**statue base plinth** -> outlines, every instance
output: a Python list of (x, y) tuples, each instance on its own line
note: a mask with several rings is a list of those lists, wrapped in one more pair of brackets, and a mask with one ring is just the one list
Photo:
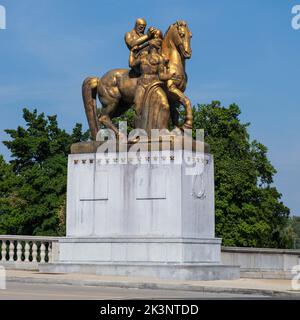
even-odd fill
[(221, 257), (221, 239), (215, 238), (213, 155), (198, 152), (177, 150), (164, 150), (155, 152), (141, 151), (136, 155), (129, 153), (86, 153), (69, 155), (68, 170), (67, 227), (67, 237), (59, 241), (59, 261), (55, 264), (39, 265), (42, 272), (73, 272), (92, 273), (104, 275), (124, 275), (193, 280), (235, 279), (239, 277), (239, 267), (222, 265), (220, 261)]
[(63, 262), (65, 263), (47, 264), (40, 264), (39, 267), (40, 272), (47, 273), (73, 273), (90, 274), (106, 276), (120, 276), (137, 277), (172, 280), (188, 280), (193, 281), (200, 280), (204, 281), (219, 280), (232, 280), (240, 278), (240, 270), (239, 266), (223, 265), (219, 263), (200, 263), (191, 264), (185, 263), (170, 263), (166, 264), (148, 263), (148, 264), (128, 262), (124, 263), (101, 262), (97, 263), (83, 263)]

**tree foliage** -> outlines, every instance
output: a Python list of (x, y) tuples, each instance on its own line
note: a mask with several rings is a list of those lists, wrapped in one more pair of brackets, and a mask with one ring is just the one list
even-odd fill
[(223, 239), (223, 244), (230, 246), (273, 247), (290, 247), (290, 238), (287, 227), (289, 213), (289, 209), (280, 201), (281, 195), (273, 185), (273, 177), (276, 171), (268, 159), (267, 154), (267, 147), (255, 140), (251, 142), (248, 131), (249, 123), (242, 124), (239, 118), (241, 112), (237, 104), (232, 104), (227, 108), (221, 107), (220, 102), (216, 101), (208, 105), (199, 105), (193, 108), (194, 118), (194, 127), (204, 129), (206, 142), (210, 144), (215, 163), (215, 196), (216, 218), (216, 234)]
[(9, 164), (5, 163), (4, 159), (0, 157), (0, 173), (1, 177), (0, 190), (0, 233), (34, 235), (51, 234), (59, 234), (64, 232), (64, 223), (66, 192), (67, 158), (72, 143), (88, 139), (88, 133), (83, 133), (80, 124), (76, 124), (71, 135), (59, 128), (56, 116), (45, 117), (44, 113), (38, 114), (36, 110), (32, 112), (24, 108), (23, 117), (26, 123), (26, 128), (20, 126), (15, 130), (6, 130), (12, 139), (3, 142), (11, 152), (12, 158)]
[(290, 220), (290, 225), (292, 229), (293, 235), (293, 248), (295, 248), (300, 249), (300, 216), (293, 216)]
[(300, 239), (300, 216), (293, 216), (292, 219), (292, 226), (295, 233), (296, 237)]

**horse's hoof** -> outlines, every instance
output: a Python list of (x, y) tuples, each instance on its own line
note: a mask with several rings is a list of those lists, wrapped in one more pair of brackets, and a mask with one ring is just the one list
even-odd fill
[(182, 136), (183, 130), (183, 128), (176, 126), (175, 126), (172, 132), (173, 133), (175, 133), (175, 135)]
[(130, 144), (134, 144), (139, 142), (140, 141), (140, 137), (134, 137), (136, 138), (132, 138), (128, 140), (129, 145)]
[(181, 128), (186, 129), (192, 129), (192, 124), (188, 123), (184, 123), (183, 127)]

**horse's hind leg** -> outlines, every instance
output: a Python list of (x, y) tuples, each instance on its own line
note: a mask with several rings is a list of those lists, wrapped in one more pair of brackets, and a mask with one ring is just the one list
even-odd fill
[(116, 126), (112, 123), (111, 118), (115, 112), (118, 106), (119, 102), (120, 101), (114, 101), (102, 108), (99, 117), (99, 123), (103, 125), (109, 129), (113, 130), (117, 137), (120, 137), (120, 133)]

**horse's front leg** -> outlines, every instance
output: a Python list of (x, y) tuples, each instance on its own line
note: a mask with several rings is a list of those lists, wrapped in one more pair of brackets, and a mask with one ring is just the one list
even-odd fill
[(187, 129), (192, 129), (193, 121), (192, 108), (191, 103), (188, 97), (186, 97), (182, 91), (178, 89), (173, 80), (169, 80), (167, 83), (168, 91), (172, 94), (176, 96), (179, 101), (185, 108), (186, 113), (185, 117), (185, 121), (183, 127)]

